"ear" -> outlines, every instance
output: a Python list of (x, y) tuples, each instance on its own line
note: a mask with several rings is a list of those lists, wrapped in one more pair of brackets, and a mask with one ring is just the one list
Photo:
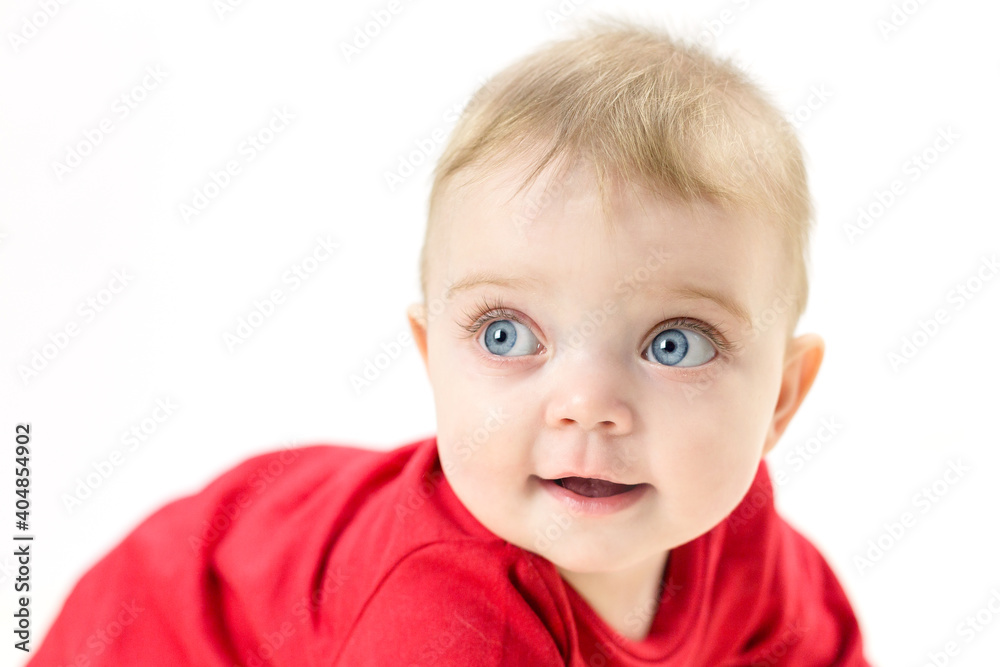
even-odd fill
[(407, 315), (412, 335), (418, 349), (424, 362), (425, 369), (428, 369), (427, 334), (427, 327), (426, 306), (421, 303), (415, 303), (408, 307), (407, 311)]
[(786, 350), (781, 386), (772, 421), (768, 431), (762, 455), (768, 453), (775, 446), (809, 391), (818, 373), (825, 351), (825, 343), (818, 334), (805, 334), (790, 341)]

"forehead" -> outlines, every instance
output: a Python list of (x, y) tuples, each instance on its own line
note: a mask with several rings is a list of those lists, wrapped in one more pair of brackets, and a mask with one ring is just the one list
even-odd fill
[(752, 311), (774, 290), (775, 270), (781, 261), (776, 234), (750, 215), (729, 212), (706, 202), (685, 203), (613, 178), (607, 185), (607, 199), (601, 197), (595, 170), (586, 163), (578, 163), (561, 173), (557, 165), (549, 165), (527, 187), (521, 188), (531, 164), (513, 159), (450, 191), (440, 209), (440, 223), (445, 229), (436, 274), (451, 288), (463, 291), (491, 276), (511, 287), (540, 290), (570, 284), (578, 296), (606, 297), (624, 282), (640, 293), (661, 294), (665, 291), (712, 292), (737, 310)]

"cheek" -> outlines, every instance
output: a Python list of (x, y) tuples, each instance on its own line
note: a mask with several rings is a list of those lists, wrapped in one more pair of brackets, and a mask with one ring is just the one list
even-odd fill
[(443, 449), (453, 454), (456, 465), (482, 467), (486, 461), (499, 467), (506, 467), (513, 461), (522, 461), (524, 457), (517, 444), (531, 439), (515, 435), (529, 432), (528, 423), (537, 417), (538, 398), (530, 380), (514, 380), (482, 372), (479, 360), (468, 347), (469, 341), (451, 340), (447, 348), (436, 342), (430, 348), (429, 374), (436, 408), (438, 437)]
[(519, 474), (526, 461), (525, 443), (531, 443), (531, 438), (525, 436), (516, 404), (497, 394), (495, 387), (485, 386), (482, 380), (470, 382), (460, 378), (447, 386), (434, 390), (437, 413), (437, 434), (442, 465), (449, 465), (451, 474), (464, 479), (478, 480), (487, 485), (492, 481), (506, 479), (508, 474)]
[(735, 507), (748, 489), (757, 470), (774, 402), (771, 398), (767, 381), (761, 382), (762, 375), (741, 368), (719, 374), (695, 396), (682, 391), (673, 401), (677, 408), (661, 418), (659, 432), (667, 434), (655, 465), (665, 474), (665, 488), (679, 508), (698, 514), (713, 522), (719, 520)]
[(716, 455), (738, 459), (741, 452), (748, 452), (759, 459), (774, 411), (780, 385), (781, 353), (770, 341), (760, 341), (743, 351), (740, 356), (720, 368), (707, 382), (698, 385), (694, 392), (688, 391), (683, 401), (685, 419), (702, 435), (697, 439)]
[[(476, 342), (451, 331), (431, 331), (428, 341), (428, 374), (436, 402), (440, 406), (448, 406), (448, 410), (438, 409), (439, 416), (447, 415), (468, 421), (465, 413), (481, 404), (496, 401), (497, 380), (482, 372), (482, 362), (475, 350)], [(447, 323), (441, 323), (442, 329)]]
[(463, 504), (478, 520), (495, 533), (509, 539), (510, 518), (519, 512), (517, 503), (531, 470), (526, 463), (523, 444), (531, 440), (517, 437), (508, 430), (505, 411), (493, 408), (476, 412), (474, 407), (453, 414), (451, 423), (439, 429), (438, 436), (439, 455), (449, 483)]

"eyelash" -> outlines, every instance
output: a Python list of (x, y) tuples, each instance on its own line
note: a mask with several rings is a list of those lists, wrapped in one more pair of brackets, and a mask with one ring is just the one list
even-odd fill
[[(469, 333), (466, 339), (476, 336), (487, 323), (495, 319), (504, 319), (514, 321), (530, 327), (530, 325), (505, 306), (502, 300), (494, 298), (481, 297), (474, 312), (463, 311), (468, 322), (462, 328)], [(735, 349), (736, 345), (725, 339), (727, 331), (719, 325), (707, 324), (703, 322), (686, 317), (669, 319), (653, 334), (653, 338), (668, 329), (681, 328), (692, 330), (702, 334), (712, 342), (721, 353), (727, 353)]]
[(473, 312), (463, 311), (469, 323), (462, 327), (469, 333), (469, 337), (474, 337), (487, 322), (494, 319), (508, 319), (529, 326), (515, 313), (507, 308), (500, 299), (482, 297)]

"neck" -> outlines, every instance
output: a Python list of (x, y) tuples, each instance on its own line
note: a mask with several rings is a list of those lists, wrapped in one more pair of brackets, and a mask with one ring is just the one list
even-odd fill
[(558, 568), (564, 580), (574, 588), (606, 623), (624, 637), (638, 642), (646, 637), (658, 610), (661, 593), (661, 586), (669, 552), (664, 552), (621, 570), (606, 572), (571, 572)]

